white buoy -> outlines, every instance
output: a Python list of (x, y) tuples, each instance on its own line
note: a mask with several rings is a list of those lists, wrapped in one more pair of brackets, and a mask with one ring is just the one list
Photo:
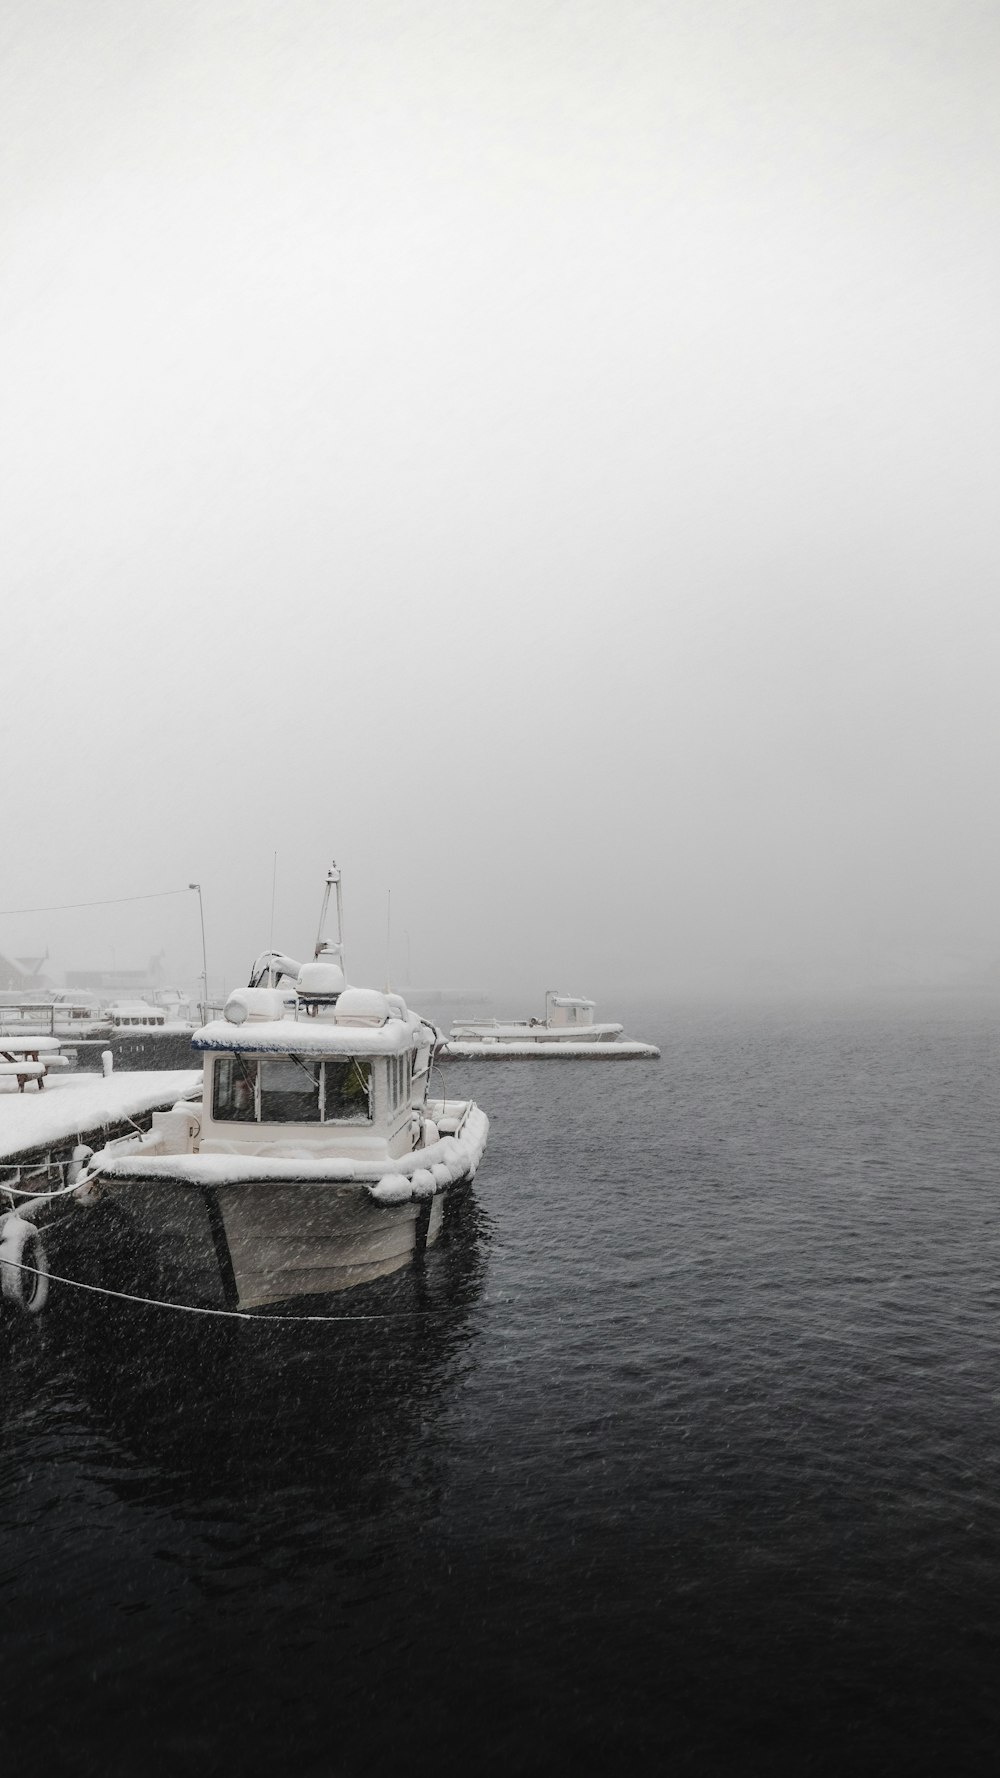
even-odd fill
[(114, 1061), (113, 1053), (109, 1050), (104, 1050), (101, 1054), (101, 1059), (103, 1075), (106, 1078), (110, 1077), (113, 1071)]

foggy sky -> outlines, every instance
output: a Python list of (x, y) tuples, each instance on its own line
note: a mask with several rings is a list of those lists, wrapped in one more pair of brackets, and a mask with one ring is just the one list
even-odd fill
[[(599, 0), (404, 0), (8, 0), (0, 18), (3, 561), (1, 909), (204, 884), (212, 985), (238, 981), (269, 937), (273, 854), (278, 853), (276, 943), (309, 952), (328, 858), (344, 866), (350, 975), (380, 980), (391, 887), (394, 979), (599, 993), (943, 979), (999, 957), (1000, 842), (995, 814), (998, 613), (997, 372), (1000, 10), (977, 0)], [(134, 967), (164, 947), (171, 975), (199, 972), (197, 902), (190, 895), (131, 908), (0, 920), (0, 952), (49, 951), (59, 967)]]

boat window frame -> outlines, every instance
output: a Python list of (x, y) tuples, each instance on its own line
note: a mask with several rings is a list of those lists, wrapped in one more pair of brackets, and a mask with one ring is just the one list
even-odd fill
[[(263, 1126), (323, 1124), (324, 1077), (323, 1057), (306, 1057), (294, 1052), (276, 1051), (258, 1056), (256, 1095), (255, 1099), (256, 1123)], [(279, 1117), (264, 1115), (264, 1093), (281, 1093), (282, 1089), (266, 1086), (263, 1079), (267, 1064), (290, 1063), (304, 1075), (313, 1090), (309, 1096), (316, 1115)]]
[[(352, 1055), (324, 1056), (321, 1080), (321, 1121), (324, 1126), (365, 1124), (374, 1122), (374, 1084), (373, 1057)], [(367, 1115), (354, 1115), (346, 1117), (328, 1117), (326, 1104), (327, 1092), (327, 1065), (332, 1062), (348, 1062), (356, 1069), (365, 1092)]]
[(412, 1050), (394, 1052), (388, 1057), (387, 1080), (387, 1100), (391, 1114), (402, 1110), (411, 1108), (414, 1071), (414, 1058)]
[[(259, 1102), (257, 1056), (237, 1050), (218, 1053), (213, 1057), (211, 1111), (212, 1121), (222, 1123), (259, 1124), (258, 1108)], [(239, 1062), (244, 1070), (244, 1084), (251, 1081), (253, 1090), (248, 1113), (220, 1112), (219, 1107), (222, 1064), (234, 1064)], [(231, 1075), (229, 1090), (231, 1094), (233, 1084)]]
[[(216, 1052), (212, 1060), (211, 1116), (213, 1123), (235, 1123), (270, 1129), (290, 1126), (319, 1127), (348, 1127), (374, 1123), (374, 1058), (352, 1054), (317, 1056), (299, 1052), (251, 1052), (235, 1049)], [(317, 1114), (316, 1118), (286, 1119), (262, 1117), (261, 1063), (271, 1060), (291, 1060), (305, 1066), (318, 1066), (317, 1095)], [(327, 1067), (328, 1063), (354, 1065), (365, 1094), (358, 1102), (364, 1109), (350, 1116), (327, 1116)], [(241, 1064), (244, 1084), (253, 1084), (252, 1104), (247, 1111), (236, 1112), (220, 1110), (222, 1063)], [(231, 1100), (234, 1081), (231, 1069), (228, 1091)]]

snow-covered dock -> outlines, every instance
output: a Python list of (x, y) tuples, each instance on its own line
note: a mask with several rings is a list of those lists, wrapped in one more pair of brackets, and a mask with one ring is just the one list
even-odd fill
[(49, 1078), (44, 1092), (0, 1090), (0, 1164), (7, 1166), (71, 1142), (93, 1141), (120, 1125), (173, 1105), (177, 1099), (195, 1094), (201, 1088), (201, 1069), (164, 1071), (124, 1072), (105, 1077), (82, 1073)]
[(617, 1061), (632, 1059), (658, 1059), (661, 1051), (654, 1045), (632, 1040), (617, 1040), (612, 1042), (518, 1041), (489, 1038), (485, 1040), (465, 1042), (448, 1039), (437, 1051), (442, 1060), (497, 1060), (555, 1058), (566, 1060)]

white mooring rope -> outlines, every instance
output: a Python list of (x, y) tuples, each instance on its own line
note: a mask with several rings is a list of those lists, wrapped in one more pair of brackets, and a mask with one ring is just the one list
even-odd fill
[(71, 1185), (66, 1185), (49, 1192), (32, 1191), (19, 1188), (6, 1184), (0, 1185), (0, 1196), (7, 1196), (47, 1202), (76, 1191), (79, 1187), (87, 1182), (83, 1179), (79, 1179)]
[(312, 1323), (380, 1322), (415, 1318), (423, 1315), (425, 1311), (406, 1311), (394, 1314), (332, 1315), (305, 1315), (261, 1314), (254, 1312), (208, 1308), (148, 1298), (69, 1279), (16, 1261), (0, 1257), (0, 1265), (6, 1265), (39, 1277), (44, 1276), (55, 1282), (96, 1294), (138, 1304), (211, 1317), (249, 1320), (258, 1324), (269, 1324), (273, 1322)]

